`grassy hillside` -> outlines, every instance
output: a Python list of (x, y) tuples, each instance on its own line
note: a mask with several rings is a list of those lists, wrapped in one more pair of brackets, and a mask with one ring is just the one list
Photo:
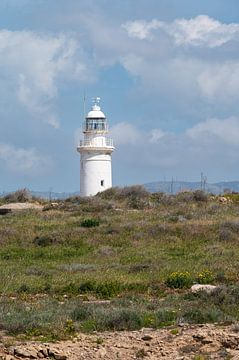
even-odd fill
[[(210, 197), (199, 191), (171, 196), (159, 193), (149, 194), (143, 188), (135, 186), (121, 189), (111, 189), (90, 199), (75, 197), (52, 204), (44, 202), (44, 211), (18, 211), (0, 217), (0, 327), (12, 334), (23, 334), (44, 339), (68, 336), (79, 330), (84, 331), (118, 329), (137, 329), (143, 326), (156, 327), (171, 325), (176, 326), (181, 322), (201, 323), (206, 322), (236, 322), (239, 317), (237, 305), (239, 298), (238, 273), (239, 255), (239, 198), (238, 194), (228, 195), (227, 203), (220, 203), (218, 197)], [(221, 285), (211, 296), (204, 293), (196, 295), (190, 293), (189, 288), (194, 282), (217, 284)], [(20, 200), (10, 196), (1, 199), (1, 203)]]

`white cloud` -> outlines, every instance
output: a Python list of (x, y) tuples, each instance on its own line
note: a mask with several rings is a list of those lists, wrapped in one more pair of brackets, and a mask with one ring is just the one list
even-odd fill
[(154, 129), (150, 132), (149, 137), (149, 142), (152, 143), (156, 143), (166, 135), (166, 133), (160, 129)]
[(218, 47), (230, 41), (235, 39), (239, 40), (239, 24), (225, 24), (220, 22), (205, 15), (201, 15), (191, 19), (179, 19), (170, 24), (164, 24), (163, 29), (169, 34), (174, 37), (175, 41), (177, 45), (207, 46), (211, 48)]
[(122, 144), (135, 144), (140, 141), (142, 135), (141, 134), (139, 130), (133, 125), (129, 123), (125, 122), (121, 122), (112, 127), (110, 131), (110, 135), (113, 137), (114, 141), (117, 145)]
[(152, 31), (157, 29), (164, 25), (163, 24), (163, 23), (159, 21), (154, 19), (153, 21), (147, 22), (143, 20), (140, 20), (128, 22), (124, 24), (122, 24), (122, 28), (126, 30), (129, 36), (133, 38), (137, 38), (141, 40), (146, 39), (151, 39), (152, 37)]
[(58, 93), (58, 83), (62, 78), (65, 80), (75, 80), (81, 82), (92, 79), (86, 64), (85, 54), (75, 39), (67, 35), (45, 35), (39, 34), (29, 31), (16, 31), (0, 30), (0, 75), (4, 80), (1, 86), (8, 88), (8, 86), (14, 87), (18, 101), (35, 117), (50, 124), (54, 127), (58, 127), (59, 123), (56, 115), (53, 109), (53, 101), (56, 97)]
[(44, 156), (38, 152), (35, 148), (23, 149), (25, 148), (17, 148), (11, 144), (0, 143), (0, 161), (3, 161), (10, 170), (21, 173), (33, 175), (39, 172), (44, 172), (45, 168), (49, 166), (50, 160), (49, 158)]
[(224, 119), (220, 120), (215, 118), (206, 120), (205, 122), (202, 122), (187, 130), (186, 134), (194, 140), (204, 141), (206, 136), (209, 142), (211, 136), (215, 137), (224, 142), (231, 145), (239, 145), (239, 119), (235, 117), (230, 117), (232, 118)]
[[(210, 119), (202, 122), (181, 133), (164, 133), (161, 129), (152, 130), (147, 133), (141, 131), (136, 128), (138, 135), (141, 140), (134, 143), (133, 150), (129, 143), (118, 144), (116, 156), (120, 159), (123, 159), (125, 168), (134, 169), (135, 179), (130, 179), (133, 184), (140, 176), (141, 182), (147, 182), (151, 180), (163, 180), (164, 176), (168, 179), (173, 176), (183, 180), (199, 178), (201, 170), (207, 175), (209, 179), (218, 178), (225, 179), (225, 172), (229, 178), (237, 177), (238, 172), (239, 160), (238, 156), (239, 146), (239, 119), (235, 117), (226, 119)], [(152, 141), (152, 133), (160, 136), (156, 137), (156, 141)]]
[(197, 78), (198, 83), (201, 91), (204, 96), (211, 101), (222, 101), (231, 102), (238, 99), (239, 85), (239, 61), (228, 61), (221, 63), (205, 64), (204, 68), (199, 74)]
[(218, 47), (232, 40), (239, 40), (239, 24), (234, 23), (226, 24), (220, 22), (206, 15), (201, 15), (191, 19), (177, 19), (170, 23), (163, 22), (155, 19), (148, 22), (142, 20), (138, 20), (125, 23), (122, 26), (127, 32), (130, 37), (141, 39), (152, 39), (153, 31), (160, 29), (169, 35), (172, 36), (175, 42), (178, 46), (183, 45), (202, 46), (206, 46), (211, 48)]

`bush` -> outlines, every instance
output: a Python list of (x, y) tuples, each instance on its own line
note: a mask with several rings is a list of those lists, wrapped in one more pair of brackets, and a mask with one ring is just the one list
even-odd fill
[(166, 285), (171, 288), (188, 288), (192, 285), (193, 281), (191, 275), (187, 272), (174, 272), (170, 274), (166, 280)]
[(195, 190), (193, 194), (194, 194), (194, 200), (196, 201), (203, 202), (207, 202), (208, 200), (208, 196), (204, 191), (200, 190)]
[(186, 203), (189, 202), (193, 202), (191, 201), (195, 200), (195, 196), (194, 192), (190, 191), (182, 191), (175, 195), (175, 200), (179, 201), (180, 202)]
[(221, 226), (221, 228), (225, 228), (232, 231), (233, 232), (237, 234), (239, 234), (239, 221), (237, 220), (231, 220), (233, 221), (228, 221), (224, 222)]
[(121, 292), (122, 288), (121, 284), (120, 284), (117, 282), (105, 282), (107, 283), (97, 284), (95, 288), (95, 292), (99, 297), (104, 298), (104, 299), (113, 297), (117, 295)]
[(197, 308), (192, 308), (188, 310), (187, 310), (182, 314), (183, 320), (189, 323), (203, 324), (204, 323), (211, 323), (218, 322), (224, 320), (222, 314), (219, 310), (214, 308), (210, 309), (206, 309), (202, 308), (201, 309)]
[(139, 209), (137, 210), (143, 209), (149, 205), (147, 201), (145, 199), (137, 198), (139, 197), (132, 195), (134, 196), (130, 196), (129, 200), (128, 198), (127, 206), (132, 209)]
[(196, 277), (196, 281), (201, 284), (208, 284), (214, 281), (215, 279), (215, 277), (211, 271), (207, 270), (203, 270), (202, 272), (198, 273)]
[(100, 225), (100, 224), (99, 220), (95, 219), (87, 219), (83, 220), (80, 224), (81, 227), (85, 227), (89, 228), (92, 227), (96, 227)]
[(82, 293), (93, 292), (95, 290), (96, 284), (95, 282), (88, 280), (90, 281), (83, 282), (79, 287), (79, 292)]
[(144, 187), (145, 186), (139, 185), (136, 185), (132, 186), (128, 186), (121, 188), (117, 187), (108, 189), (103, 192), (98, 193), (97, 196), (104, 199), (121, 200), (128, 199), (131, 197), (135, 197), (139, 199), (144, 199), (148, 197), (150, 195)]
[(161, 310), (156, 312), (155, 317), (156, 327), (169, 326), (175, 323), (177, 319), (177, 315), (176, 311), (170, 310)]
[(5, 195), (3, 198), (4, 201), (8, 203), (21, 202), (21, 203), (28, 202), (32, 200), (32, 196), (29, 190), (25, 188), (24, 189), (16, 190), (18, 191)]
[(139, 311), (133, 309), (129, 309), (123, 308), (121, 309), (113, 309), (106, 311), (101, 311), (101, 314), (98, 313), (97, 330), (100, 331), (111, 330), (116, 331), (129, 330), (137, 330), (143, 327), (143, 321)]
[(33, 241), (34, 244), (39, 246), (44, 247), (51, 245), (54, 243), (54, 239), (50, 236), (44, 235), (46, 236), (39, 236), (35, 237), (35, 239)]

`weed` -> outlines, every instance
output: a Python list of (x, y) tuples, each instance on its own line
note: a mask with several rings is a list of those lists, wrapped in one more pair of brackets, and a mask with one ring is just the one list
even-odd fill
[(193, 280), (189, 272), (174, 272), (170, 274), (166, 280), (166, 285), (171, 288), (188, 288), (192, 285), (193, 281)]
[(211, 271), (208, 270), (204, 270), (202, 271), (196, 275), (196, 281), (201, 284), (207, 284), (212, 283), (215, 279), (215, 277)]
[(96, 342), (98, 345), (102, 345), (104, 341), (102, 337), (98, 337), (96, 340)]
[(100, 224), (99, 220), (95, 219), (87, 219), (83, 220), (80, 224), (81, 227), (85, 227), (87, 228), (99, 226)]
[(143, 348), (141, 349), (140, 349), (136, 352), (135, 357), (136, 355), (136, 359), (142, 359), (147, 356), (147, 353), (145, 349)]

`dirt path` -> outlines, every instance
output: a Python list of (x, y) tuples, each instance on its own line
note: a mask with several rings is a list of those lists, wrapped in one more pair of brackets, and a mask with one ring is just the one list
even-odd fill
[(239, 359), (239, 332), (235, 332), (235, 327), (226, 327), (211, 325), (206, 325), (202, 326), (185, 326), (172, 329), (153, 330), (149, 329), (143, 329), (140, 331), (95, 333), (90, 335), (84, 334), (80, 334), (71, 340), (44, 344), (33, 342), (24, 343), (13, 346), (7, 349), (2, 348), (0, 359), (12, 360), (15, 359), (40, 359), (49, 358), (57, 360), (86, 360), (103, 359), (108, 360), (149, 359), (186, 360), (191, 359), (195, 360), (218, 359)]

